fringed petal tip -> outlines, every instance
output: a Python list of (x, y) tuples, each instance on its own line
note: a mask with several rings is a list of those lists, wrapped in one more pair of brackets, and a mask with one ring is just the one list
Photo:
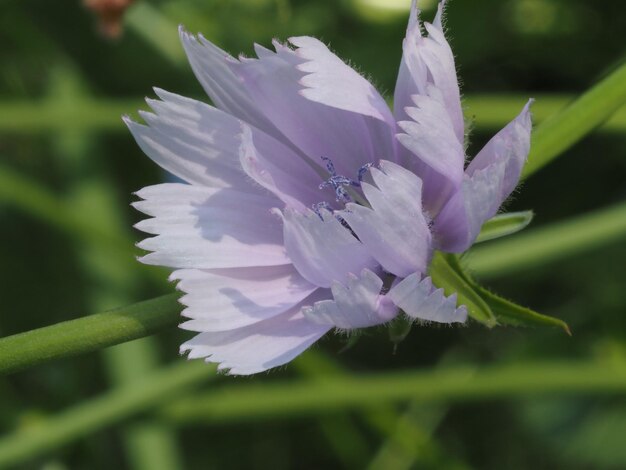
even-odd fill
[(187, 357), (191, 359), (204, 358), (208, 362), (218, 363), (218, 370), (228, 370), (227, 375), (251, 375), (286, 364), (303, 352), (330, 330), (328, 326), (314, 324), (305, 319), (297, 307), (285, 313), (253, 325), (221, 332), (203, 332), (181, 345), (180, 350), (181, 354), (188, 352)]
[(467, 308), (463, 306), (457, 306), (456, 294), (446, 297), (442, 289), (435, 288), (430, 277), (424, 277), (421, 281), (419, 273), (414, 273), (403, 280), (392, 288), (388, 295), (391, 299), (409, 318), (439, 323), (464, 323), (467, 319)]
[(351, 330), (383, 324), (391, 320), (397, 314), (397, 310), (394, 306), (382, 301), (381, 290), (383, 286), (383, 282), (378, 275), (368, 269), (363, 269), (360, 275), (350, 274), (345, 284), (334, 282), (331, 288), (334, 300), (322, 300), (309, 307), (303, 307), (302, 314), (313, 323), (333, 327), (341, 331)]
[(326, 45), (316, 38), (305, 36), (289, 37), (289, 43), (296, 47), (295, 53), (303, 62), (295, 64), (295, 69), (306, 74), (297, 81), (304, 88), (298, 91), (300, 95), (309, 100), (334, 108), (355, 113), (374, 118), (394, 128), (395, 124), (391, 112), (383, 98), (368, 80), (334, 54)]

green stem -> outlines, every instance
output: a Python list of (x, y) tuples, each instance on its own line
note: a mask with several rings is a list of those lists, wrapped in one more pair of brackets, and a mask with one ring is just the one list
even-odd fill
[(273, 417), (290, 417), (334, 412), (341, 410), (369, 408), (383, 404), (412, 399), (425, 402), (447, 402), (490, 399), (513, 396), (522, 397), (538, 394), (553, 393), (560, 397), (566, 394), (595, 393), (623, 393), (626, 389), (626, 362), (616, 362), (580, 361), (574, 362), (535, 363), (492, 367), (478, 370), (470, 366), (443, 369), (431, 372), (421, 372), (409, 371), (345, 377), (335, 377), (329, 381), (305, 380), (259, 384), (248, 382), (243, 385), (229, 385), (196, 397), (188, 397), (164, 408), (162, 416), (178, 423), (219, 423)]
[(593, 248), (626, 237), (626, 202), (605, 209), (541, 228), (527, 231), (511, 237), (472, 248), (468, 256), (469, 266), (474, 273), (483, 278), (498, 276), (565, 258), (575, 253)]
[[(141, 98), (123, 100), (112, 98), (101, 99), (91, 98), (74, 98), (65, 102), (59, 100), (52, 103), (21, 100), (7, 101), (0, 101), (0, 131), (13, 133), (56, 132), (66, 129), (74, 131), (102, 131), (123, 133), (127, 131), (120, 118), (123, 114), (133, 113), (138, 109), (145, 109), (146, 105)], [(491, 131), (499, 129), (512, 119), (521, 109), (527, 97), (520, 95), (485, 94), (464, 96), (464, 106), (467, 110), (468, 119), (475, 119), (474, 129)], [(573, 100), (575, 96), (559, 95), (535, 95), (537, 101), (533, 106), (533, 121), (539, 123), (559, 112)], [(602, 131), (623, 132), (626, 128), (626, 107), (621, 107), (602, 127)]]
[(113, 310), (29, 331), (0, 339), (0, 374), (10, 373), (48, 361), (85, 353), (153, 334), (164, 328), (176, 326), (179, 321), (180, 304), (177, 302), (178, 294), (171, 294)]
[(152, 408), (180, 395), (191, 387), (215, 377), (214, 369), (201, 362), (181, 362), (120, 388), (85, 403), (76, 406), (54, 417), (18, 430), (0, 440), (0, 468), (5, 468), (39, 456), (44, 453), (107, 426)]
[(565, 109), (539, 125), (533, 133), (530, 156), (523, 172), (523, 177), (529, 176), (550, 162), (612, 116), (626, 101), (626, 62), (621, 65), (606, 78), (583, 94)]

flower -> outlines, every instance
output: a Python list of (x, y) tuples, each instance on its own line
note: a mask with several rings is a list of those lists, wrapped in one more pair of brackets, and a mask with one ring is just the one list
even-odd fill
[(465, 168), (464, 123), (453, 55), (442, 30), (443, 2), (432, 24), (420, 24), (414, 2), (405, 40), (392, 111), (373, 86), (314, 37), (291, 37), (291, 46), (274, 42), (274, 51), (255, 45), (257, 58), (234, 58), (202, 37), (179, 32), (194, 72), (216, 107), (155, 88), (160, 100), (147, 100), (153, 112), (140, 112), (147, 126), (125, 119), (141, 149), (161, 167), (185, 181), (146, 187), (137, 193), (142, 200), (133, 206), (153, 218), (141, 221), (136, 228), (154, 235), (138, 245), (149, 252), (140, 261), (178, 269), (171, 275), (183, 292), (184, 315), (190, 319), (180, 327), (200, 333), (180, 347), (191, 358), (203, 358), (234, 374), (252, 374), (287, 363), (332, 329), (351, 330), (386, 323), (402, 312), (411, 318), (444, 323), (465, 322), (468, 310), (436, 288), (426, 273), (434, 249), (460, 253), (472, 245), (484, 221), (493, 216), (517, 183), (529, 150), (530, 120), (528, 104), (517, 118), (500, 131)]

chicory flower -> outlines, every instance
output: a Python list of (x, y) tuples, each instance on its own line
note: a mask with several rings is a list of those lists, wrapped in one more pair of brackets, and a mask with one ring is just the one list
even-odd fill
[(531, 126), (528, 104), (517, 118), (500, 131), (465, 168), (465, 129), (453, 55), (442, 28), (443, 2), (433, 22), (421, 25), (414, 2), (405, 39), (392, 112), (374, 86), (312, 37), (294, 37), (286, 44), (274, 43), (274, 51), (255, 45), (257, 58), (234, 58), (205, 39), (180, 30), (181, 38), (194, 72), (215, 106), (156, 89), (159, 100), (147, 100), (153, 112), (140, 112), (147, 126), (125, 119), (141, 149), (159, 165), (185, 182), (161, 184), (141, 189), (135, 207), (151, 217), (136, 227), (155, 236), (138, 244), (149, 252), (141, 262), (176, 268), (171, 278), (179, 281), (186, 320), (180, 327), (200, 333), (180, 347), (192, 358), (203, 358), (234, 374), (252, 374), (287, 363), (332, 329), (351, 330), (385, 323), (402, 313), (413, 319), (445, 323), (465, 322), (468, 310), (434, 286), (426, 273), (434, 249), (460, 253), (471, 247), (484, 221), (493, 216), (517, 184), (528, 151)]

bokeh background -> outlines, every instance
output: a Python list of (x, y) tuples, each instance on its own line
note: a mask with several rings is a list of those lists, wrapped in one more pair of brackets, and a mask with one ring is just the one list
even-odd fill
[[(510, 210), (534, 209), (536, 216), (529, 228), (492, 249), (487, 242), (464, 260), (478, 278), (500, 294), (569, 322), (572, 338), (557, 329), (484, 328), (475, 323), (463, 328), (416, 327), (395, 347), (385, 329), (369, 330), (348, 348), (344, 337), (330, 337), (287, 367), (252, 378), (216, 377), (210, 367), (167, 395), (123, 407), (125, 395), (109, 396), (113, 390), (140, 390), (132, 384), (183, 361), (176, 352), (188, 333), (172, 329), (158, 335), (91, 354), (43, 365), (0, 379), (0, 430), (6, 439), (18, 432), (50, 424), (51, 445), (35, 448), (13, 466), (28, 469), (288, 469), (345, 468), (626, 469), (626, 396), (618, 393), (518, 393), (469, 401), (461, 399), (387, 403), (360, 409), (298, 410), (262, 415), (240, 411), (220, 419), (174, 406), (226, 386), (239, 390), (279, 382), (288, 396), (290, 381), (329, 380), (338, 375), (385, 373), (397, 370), (439, 370), (462, 365), (472, 368), (496, 365), (504, 368), (550, 361), (626, 361), (626, 251), (624, 231), (604, 237), (601, 228), (626, 215), (626, 111), (622, 108), (611, 120), (526, 181), (506, 207)], [(165, 269), (147, 269), (134, 261), (132, 245), (143, 237), (131, 228), (141, 217), (129, 207), (133, 191), (168, 178), (137, 147), (119, 117), (123, 114), (135, 115), (153, 86), (204, 99), (177, 39), (177, 24), (200, 33), (232, 53), (252, 54), (252, 43), (270, 44), (271, 39), (300, 35), (319, 36), (391, 97), (408, 13), (409, 0), (136, 0), (121, 19), (122, 34), (113, 39), (100, 32), (96, 15), (78, 1), (1, 0), (0, 9), (0, 337), (172, 292)], [(529, 95), (537, 98), (535, 116), (538, 123), (605, 76), (623, 60), (626, 41), (626, 12), (623, 0), (454, 0), (449, 4), (447, 26), (463, 85), (467, 116), (474, 123), (470, 151), (480, 148), (493, 132), (515, 116)], [(595, 227), (601, 234), (569, 247), (570, 236)], [(71, 434), (72, 425), (100, 414), (84, 433)], [(104, 409), (75, 409), (107, 396)], [(423, 1), (424, 18), (433, 18), (435, 2)], [(572, 219), (594, 215), (572, 227)]]

